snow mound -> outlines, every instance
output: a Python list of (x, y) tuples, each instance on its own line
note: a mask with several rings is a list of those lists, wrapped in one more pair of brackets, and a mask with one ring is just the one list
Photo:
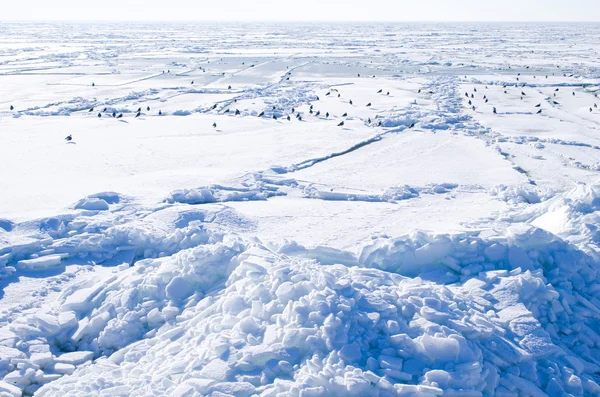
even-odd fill
[(352, 201), (379, 202), (395, 202), (419, 197), (421, 193), (428, 194), (440, 194), (447, 193), (459, 186), (455, 184), (436, 184), (424, 188), (412, 187), (407, 185), (399, 187), (390, 187), (380, 193), (364, 193), (342, 192), (337, 192), (332, 189), (328, 191), (320, 189), (312, 185), (305, 187), (303, 191), (304, 197), (324, 200), (337, 201), (343, 200)]
[(552, 191), (544, 194), (537, 187), (530, 185), (515, 185), (511, 186), (503, 185), (497, 185), (490, 190), (490, 194), (497, 197), (501, 200), (515, 204), (535, 204), (545, 200), (548, 197), (552, 196)]
[[(599, 340), (592, 327), (600, 317), (600, 311), (593, 303), (597, 278), (589, 273), (592, 259), (539, 229), (514, 231), (506, 242), (457, 239), (453, 251), (449, 247), (450, 238), (416, 236), (429, 241), (428, 253), (421, 256), (426, 263), (440, 257), (462, 257), (458, 268), (476, 270), (460, 284), (452, 282), (462, 270), (447, 270), (456, 276), (429, 280), (416, 276), (411, 278), (372, 267), (382, 267), (374, 257), (402, 264), (396, 253), (403, 250), (401, 240), (386, 240), (386, 255), (380, 241), (360, 256), (360, 266), (324, 265), (315, 260), (278, 253), (256, 242), (245, 246), (239, 240), (192, 248), (170, 257), (144, 260), (112, 279), (84, 289), (79, 298), (61, 297), (63, 314), (74, 311), (80, 321), (63, 340), (79, 350), (92, 351), (99, 357), (93, 364), (78, 366), (72, 377), (62, 378), (39, 389), (39, 395), (60, 395), (70, 390), (86, 390), (86, 395), (115, 394), (144, 395), (157, 392), (162, 395), (278, 395), (424, 395), (555, 395), (558, 390), (577, 395), (592, 395), (600, 391), (593, 374), (600, 370), (588, 341)], [(552, 287), (579, 274), (588, 274), (587, 280), (572, 290)], [(581, 330), (567, 339), (559, 336), (573, 329)], [(466, 265), (476, 252), (483, 258)], [(580, 263), (579, 270), (570, 265)]]
[[(48, 266), (73, 260), (106, 260), (117, 267), (102, 279), (74, 283), (62, 290), (53, 306), (24, 314), (0, 327), (0, 390), (9, 394), (64, 395), (195, 395), (274, 396), (278, 395), (485, 396), (599, 395), (600, 371), (600, 288), (599, 259), (588, 249), (594, 235), (581, 233), (598, 211), (600, 187), (581, 185), (572, 191), (527, 208), (512, 219), (514, 224), (498, 233), (481, 232), (447, 235), (420, 233), (395, 238), (374, 236), (355, 253), (324, 247), (307, 248), (293, 242), (277, 245), (237, 236), (234, 232), (209, 225), (225, 209), (208, 204), (199, 208), (176, 204), (145, 213), (139, 209), (128, 219), (121, 209), (104, 211), (100, 222), (94, 223), (95, 214), (72, 214), (33, 223), (41, 233), (33, 242), (0, 250), (5, 267), (43, 263)], [(566, 224), (579, 236), (578, 245), (529, 223), (557, 212), (564, 214)]]
[(286, 194), (280, 191), (275, 187), (262, 183), (257, 183), (253, 186), (229, 187), (217, 185), (213, 185), (192, 189), (179, 189), (172, 192), (165, 200), (168, 203), (175, 203), (198, 204), (238, 201), (265, 200), (270, 197), (283, 195)]

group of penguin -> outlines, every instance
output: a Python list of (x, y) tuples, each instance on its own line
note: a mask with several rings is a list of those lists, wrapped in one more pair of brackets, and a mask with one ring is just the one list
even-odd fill
[[(321, 114), (320, 110), (314, 110), (314, 105), (310, 104), (309, 110), (309, 114), (319, 117)], [(291, 108), (291, 114), (296, 114), (295, 118), (302, 122), (302, 116), (300, 112), (296, 112), (295, 108)], [(329, 96), (333, 93), (337, 93), (337, 97), (340, 98), (341, 94), (338, 90), (333, 88), (324, 95)], [(338, 127), (342, 127), (345, 125), (345, 121), (343, 120), (337, 124)], [(257, 117), (265, 117), (265, 111), (261, 111)], [(273, 114), (271, 119), (278, 120), (277, 114)], [(367, 124), (371, 125), (372, 121), (370, 116), (367, 120)], [(376, 92), (379, 94), (383, 94), (383, 88)], [(325, 118), (329, 118), (330, 115), (328, 111), (325, 114)], [(291, 115), (286, 116), (287, 121), (291, 121)], [(366, 105), (366, 107), (371, 107), (373, 103), (369, 102)], [(377, 126), (381, 127), (383, 122), (378, 121)], [(354, 104), (351, 98), (348, 103), (352, 106)], [(240, 113), (237, 108), (234, 115), (239, 115)], [(317, 95), (315, 99), (316, 101), (320, 101), (320, 97)], [(411, 123), (408, 128), (413, 128), (415, 124)], [(348, 117), (347, 111), (341, 117)], [(216, 128), (217, 126), (216, 122), (213, 123), (213, 128)], [(391, 92), (387, 91), (385, 95), (389, 96)], [(272, 106), (272, 110), (276, 110), (276, 106)], [(228, 108), (224, 113), (229, 113), (230, 111)], [(215, 104), (212, 109), (214, 110), (217, 105)]]
[[(465, 92), (465, 96), (468, 100), (468, 104), (474, 112), (476, 108), (472, 101), (475, 97), (474, 93), (469, 94), (468, 92)], [(539, 108), (535, 114), (542, 114), (541, 103), (535, 104), (535, 108)], [(593, 108), (598, 108), (597, 103), (594, 103), (592, 107), (589, 108), (589, 112), (593, 112)], [(526, 95), (525, 91), (521, 91), (520, 99), (523, 100)], [(483, 99), (487, 104), (489, 102), (489, 98), (484, 94)], [(503, 85), (504, 90), (504, 94), (508, 94), (507, 85)], [(553, 94), (555, 98), (560, 89), (556, 88)], [(561, 104), (555, 100), (551, 101), (555, 106)], [(493, 107), (492, 113), (497, 114), (497, 108)], [(477, 92), (477, 88), (472, 88), (475, 93)], [(573, 90), (572, 96), (576, 96), (576, 94)], [(597, 99), (598, 93), (593, 94)], [(523, 83), (522, 87), (525, 87), (527, 85)], [(484, 87), (488, 90), (488, 85)], [(515, 87), (519, 87), (516, 84)], [(519, 72), (518, 76), (521, 74)]]

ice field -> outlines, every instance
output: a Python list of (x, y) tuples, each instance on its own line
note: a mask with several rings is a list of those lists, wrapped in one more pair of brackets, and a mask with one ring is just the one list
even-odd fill
[(58, 24), (0, 23), (0, 397), (17, 396), (270, 396), (531, 397), (600, 396), (600, 26), (596, 24)]

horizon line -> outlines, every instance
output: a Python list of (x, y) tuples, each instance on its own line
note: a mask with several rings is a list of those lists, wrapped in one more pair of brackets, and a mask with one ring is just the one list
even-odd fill
[(169, 23), (285, 23), (374, 23), (389, 24), (396, 23), (400, 24), (405, 23), (409, 24), (416, 23), (443, 23), (447, 24), (458, 23), (519, 23), (528, 24), (551, 23), (600, 23), (600, 21), (590, 20), (412, 20), (390, 20), (388, 21), (376, 20), (281, 20), (270, 19), (252, 20), (233, 19), (227, 20), (188, 20), (170, 19), (125, 20), (107, 19), (89, 20), (85, 19), (79, 20), (76, 19), (72, 20), (50, 19), (46, 20), (41, 19), (5, 20), (0, 19), (0, 23), (48, 23), (52, 22), (69, 23)]

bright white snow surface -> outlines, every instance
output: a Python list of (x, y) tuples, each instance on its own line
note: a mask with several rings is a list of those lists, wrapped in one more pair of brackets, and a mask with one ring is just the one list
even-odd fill
[(446, 396), (451, 397), (600, 396), (600, 111), (599, 26), (595, 25), (528, 25), (186, 24), (10, 24), (0, 24), (0, 396), (77, 396)]

